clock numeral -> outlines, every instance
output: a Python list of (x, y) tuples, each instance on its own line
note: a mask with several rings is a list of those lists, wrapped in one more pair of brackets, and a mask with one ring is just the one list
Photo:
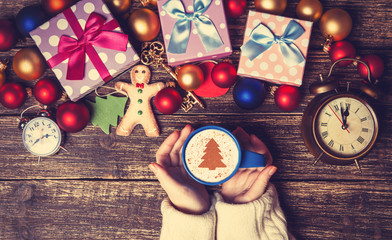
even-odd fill
[(328, 144), (328, 146), (333, 147), (334, 143), (334, 140), (331, 140)]
[(46, 126), (49, 128), (51, 128), (51, 124), (50, 123)]
[(28, 143), (31, 143), (29, 144), (33, 143), (33, 140), (29, 140)]
[(45, 122), (43, 121), (41, 122), (43, 126), (45, 126)]
[(28, 135), (27, 133), (27, 137), (30, 138), (33, 136), (29, 134)]
[(34, 127), (29, 127), (29, 129), (30, 131), (34, 131)]
[(55, 135), (53, 135), (54, 139), (57, 139), (57, 136)]
[(356, 114), (359, 110), (359, 107), (355, 112)]
[(332, 115), (327, 112), (324, 113), (329, 116), (330, 118), (331, 116)]
[(339, 111), (339, 106), (338, 105), (334, 105), (335, 111)]
[(344, 149), (343, 145), (340, 144), (339, 151), (344, 151)]
[(367, 128), (362, 128), (362, 132), (368, 132), (370, 130)]
[(361, 118), (360, 121), (363, 122), (367, 120), (367, 117), (363, 117), (365, 118)]
[(351, 104), (349, 103), (344, 104), (346, 105), (346, 108), (349, 112)]
[(321, 135), (324, 139), (325, 138), (328, 136), (328, 132), (326, 131), (325, 131), (321, 133)]
[(54, 133), (57, 131), (54, 129), (52, 129), (51, 132)]
[(355, 150), (355, 148), (352, 143), (351, 146), (352, 150)]
[(326, 128), (327, 124), (328, 123), (321, 123), (321, 126), (325, 126)]
[(357, 139), (358, 142), (362, 144), (363, 143), (365, 139), (362, 137), (360, 135)]
[(39, 122), (35, 122), (34, 125), (34, 127), (39, 127), (40, 123), (39, 125)]

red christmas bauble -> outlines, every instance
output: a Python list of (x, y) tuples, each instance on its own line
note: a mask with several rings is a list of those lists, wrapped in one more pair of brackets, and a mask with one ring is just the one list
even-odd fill
[(219, 87), (224, 88), (228, 88), (232, 86), (235, 83), (237, 76), (236, 68), (231, 64), (226, 62), (221, 62), (217, 64), (216, 64), (214, 68), (212, 69), (211, 76), (213, 82)]
[(88, 123), (90, 120), (90, 114), (88, 109), (83, 103), (67, 102), (59, 106), (56, 115), (57, 122), (60, 128), (67, 132), (72, 132), (70, 133), (78, 132), (85, 128)]
[[(383, 61), (379, 56), (375, 55), (368, 55), (361, 59), (361, 60), (368, 64), (370, 69), (371, 75), (371, 77), (373, 80), (378, 78), (381, 77), (384, 71), (384, 65)], [(365, 79), (368, 79), (368, 72), (366, 66), (360, 63), (358, 63), (358, 72), (361, 77)]]
[(9, 109), (15, 109), (19, 107), (26, 101), (27, 95), (25, 88), (21, 85), (17, 83), (5, 83), (0, 89), (0, 103), (5, 107)]
[(300, 94), (298, 88), (293, 86), (286, 85), (282, 85), (274, 92), (275, 103), (281, 110), (286, 111), (291, 111), (297, 108), (299, 104), (300, 98)]
[(56, 14), (61, 12), (72, 5), (78, 1), (76, 0), (41, 0), (41, 3), (45, 10), (46, 11), (51, 15), (56, 15)]
[(244, 14), (245, 11), (247, 7), (247, 1), (245, 0), (224, 0), (224, 6), (226, 15), (229, 17), (235, 18), (239, 17)]
[(57, 81), (45, 78), (40, 80), (35, 84), (33, 91), (33, 94), (37, 101), (41, 103), (41, 104), (48, 105), (56, 102), (61, 96), (61, 91), (60, 86)]
[(16, 45), (17, 39), (17, 35), (16, 26), (13, 25), (9, 20), (1, 19), (0, 20), (0, 51), (7, 51), (11, 49)]
[[(334, 43), (331, 47), (329, 52), (329, 56), (331, 60), (333, 63), (338, 60), (342, 58), (355, 58), (356, 56), (356, 50), (354, 46), (348, 41), (339, 41)], [(351, 61), (343, 61), (338, 63), (337, 62), (337, 66), (342, 67), (348, 66), (353, 62)]]
[(178, 111), (182, 103), (182, 100), (180, 95), (175, 89), (171, 88), (165, 88), (158, 92), (158, 93), (155, 98), (155, 104), (157, 108), (161, 113), (166, 114), (172, 114)]

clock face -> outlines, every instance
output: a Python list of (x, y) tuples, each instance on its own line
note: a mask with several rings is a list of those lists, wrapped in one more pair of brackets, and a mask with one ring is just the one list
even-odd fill
[(376, 116), (373, 110), (366, 102), (359, 98), (351, 95), (344, 95), (331, 98), (321, 105), (321, 106), (316, 114), (314, 123), (313, 130), (317, 144), (330, 156), (345, 159), (352, 159), (360, 156), (366, 153), (371, 147), (373, 145), (378, 133), (378, 128)]
[(42, 117), (37, 117), (28, 122), (23, 131), (23, 139), (24, 145), (28, 151), (35, 155), (40, 156), (48, 156), (54, 154), (59, 150), (61, 142), (61, 133), (59, 128), (57, 124), (52, 120), (48, 118)]

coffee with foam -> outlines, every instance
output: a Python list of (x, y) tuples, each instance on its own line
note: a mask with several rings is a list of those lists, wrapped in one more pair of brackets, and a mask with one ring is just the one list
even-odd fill
[(226, 179), (235, 171), (240, 161), (239, 154), (240, 149), (235, 140), (230, 135), (223, 131), (216, 129), (206, 129), (193, 135), (187, 144), (185, 150), (185, 162), (187, 169), (194, 177), (202, 181), (210, 183), (216, 183)]

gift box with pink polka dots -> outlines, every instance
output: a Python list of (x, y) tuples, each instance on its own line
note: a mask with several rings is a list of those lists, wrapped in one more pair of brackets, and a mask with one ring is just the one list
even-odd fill
[[(232, 49), (223, 4), (223, 0), (157, 0), (158, 8), (168, 64), (171, 66), (175, 66), (187, 63), (198, 61), (208, 60), (226, 57), (232, 54)], [(181, 53), (170, 51), (169, 44), (172, 40), (173, 44), (172, 48), (183, 47), (185, 51)], [(209, 44), (214, 37), (220, 44), (210, 48), (204, 46)], [(170, 8), (163, 7), (170, 1), (173, 6)], [(198, 33), (198, 28), (202, 32)], [(179, 28), (175, 28), (177, 24)], [(170, 11), (174, 7), (175, 9)]]
[[(241, 48), (241, 55), (237, 72), (239, 76), (254, 78), (278, 84), (284, 84), (296, 86), (301, 86), (304, 72), (309, 42), (313, 22), (274, 15), (266, 13), (257, 12), (250, 10), (248, 15), (243, 44)], [(244, 46), (251, 38), (257, 42), (253, 44), (248, 44), (248, 49), (244, 50)], [(288, 25), (297, 25), (291, 26), (287, 29)], [(298, 35), (295, 31), (301, 32)], [(285, 44), (282, 49), (281, 44)], [(295, 60), (299, 58), (302, 60)]]
[[(73, 101), (77, 101), (89, 93), (109, 80), (125, 71), (135, 64), (139, 62), (139, 57), (127, 39), (123, 41), (123, 51), (92, 45), (96, 53), (94, 62), (89, 58), (89, 54), (85, 53), (85, 63), (82, 75), (84, 79), (72, 80), (67, 80), (67, 71), (74, 71), (67, 66), (71, 58), (67, 58), (62, 61), (58, 61), (58, 64), (51, 67), (54, 73), (60, 82), (69, 97)], [(123, 33), (117, 22), (113, 17), (106, 5), (100, 0), (82, 0), (63, 12), (54, 17), (36, 29), (30, 32), (31, 36), (47, 61), (59, 54), (59, 44), (61, 36), (67, 36), (79, 41), (74, 31), (75, 23), (79, 23), (81, 31), (86, 31), (85, 27), (90, 15), (96, 13), (105, 20), (105, 24), (110, 23), (113, 29), (109, 29), (109, 31), (119, 33)], [(72, 25), (64, 14), (68, 12), (75, 20)], [(102, 75), (102, 71), (96, 70), (104, 68), (107, 74), (103, 81)], [(97, 61), (100, 65), (97, 69)], [(102, 29), (107, 31), (108, 29)]]

